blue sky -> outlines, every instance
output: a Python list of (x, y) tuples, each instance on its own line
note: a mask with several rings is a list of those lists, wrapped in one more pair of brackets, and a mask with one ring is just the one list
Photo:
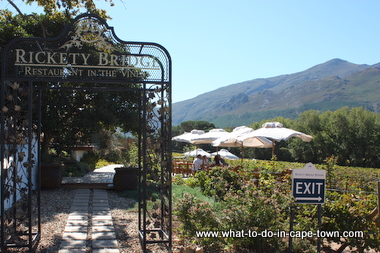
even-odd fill
[[(116, 6), (110, 7), (102, 1), (96, 1), (99, 7), (105, 9), (112, 18), (107, 24), (113, 26), (118, 37), (126, 41), (157, 42), (167, 49), (172, 57), (173, 69), (173, 102), (183, 101), (224, 86), (258, 78), (264, 78), (298, 72), (335, 58), (339, 58), (357, 64), (374, 64), (380, 62), (380, 1), (376, 0), (132, 0), (113, 0)], [(21, 7), (24, 12), (36, 11), (36, 7)], [(0, 7), (9, 6), (6, 1), (1, 0)]]

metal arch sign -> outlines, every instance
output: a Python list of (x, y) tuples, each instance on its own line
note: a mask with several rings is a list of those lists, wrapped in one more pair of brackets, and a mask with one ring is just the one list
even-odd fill
[(4, 49), (2, 79), (32, 79), (43, 81), (55, 81), (59, 79), (66, 81), (98, 81), (141, 82), (169, 82), (171, 59), (165, 48), (156, 43), (138, 42), (126, 42), (119, 39), (114, 33), (113, 28), (108, 26), (105, 21), (96, 15), (86, 14), (77, 17), (71, 25), (67, 26), (62, 34), (54, 38), (21, 38), (15, 40)]
[(326, 170), (318, 170), (312, 163), (308, 163), (301, 169), (294, 169), (292, 172), (292, 194), (295, 199), (296, 204), (297, 203), (320, 204), (324, 203), (325, 198), (325, 194)]
[[(18, 38), (7, 44), (2, 51), (1, 73), (0, 120), (2, 124), (0, 131), (2, 137), (7, 136), (12, 140), (27, 140), (31, 142), (33, 134), (37, 131), (37, 136), (41, 136), (41, 113), (42, 89), (68, 89), (85, 91), (92, 87), (96, 91), (124, 91), (136, 98), (131, 107), (140, 111), (138, 118), (139, 132), (139, 169), (139, 233), (140, 241), (144, 252), (147, 251), (147, 244), (164, 243), (171, 252), (172, 241), (171, 162), (171, 111), (172, 107), (171, 96), (171, 59), (167, 50), (158, 44), (146, 42), (128, 42), (120, 40), (114, 33), (113, 28), (108, 26), (104, 20), (94, 14), (85, 14), (77, 17), (59, 36), (52, 38)], [(0, 250), (6, 251), (6, 247), (22, 247), (24, 246), (5, 239), (26, 231), (23, 226), (29, 226), (29, 234), (33, 231), (31, 223), (24, 220), (20, 221), (15, 212), (10, 212), (13, 223), (22, 226), (22, 230), (10, 229), (0, 229)], [(11, 177), (9, 187), (18, 194), (22, 192), (15, 176), (9, 173)], [(40, 228), (37, 236), (29, 237), (29, 249), (40, 237)], [(0, 138), (0, 150), (7, 150), (6, 138)], [(2, 164), (13, 157), (3, 152)], [(147, 191), (148, 182), (156, 185), (152, 191)], [(31, 205), (31, 191), (28, 191), (27, 205)], [(23, 163), (22, 167), (30, 166), (32, 159), (30, 154), (28, 163)], [(2, 221), (6, 218), (4, 210), (0, 208)], [(1, 192), (7, 192), (2, 179)], [(28, 178), (28, 187), (33, 187), (33, 182)], [(31, 154), (32, 145), (28, 145), (27, 152)], [(157, 193), (159, 197), (150, 198), (153, 193)], [(60, 85), (65, 82), (69, 83), (67, 87)], [(33, 213), (30, 207), (28, 216)], [(148, 204), (155, 202), (154, 207)], [(40, 162), (36, 157), (38, 167)]]

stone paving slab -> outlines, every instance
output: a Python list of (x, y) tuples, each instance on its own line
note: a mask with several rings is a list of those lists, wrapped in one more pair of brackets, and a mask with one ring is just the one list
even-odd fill
[(99, 201), (103, 201), (108, 203), (108, 195), (107, 193), (103, 194), (105, 193), (94, 193), (93, 198), (93, 200), (94, 202)]
[(86, 200), (86, 201), (77, 202), (73, 202), (71, 206), (73, 207), (74, 206), (78, 207), (79, 206), (83, 206), (88, 207), (88, 204), (90, 200)]
[(108, 196), (108, 194), (107, 193), (99, 192), (94, 192), (94, 197), (95, 199), (100, 198), (107, 198)]
[(113, 224), (112, 220), (93, 220), (92, 223), (93, 226), (113, 226)]
[(67, 219), (70, 220), (88, 220), (88, 218), (89, 216), (84, 214), (82, 215), (74, 215), (76, 214), (72, 215), (70, 213)]
[(80, 193), (78, 194), (77, 192), (73, 199), (90, 199), (90, 193)]
[(68, 232), (87, 232), (88, 228), (87, 226), (76, 226), (66, 225), (65, 230), (63, 231)]
[(74, 210), (70, 212), (70, 215), (88, 215), (88, 211), (80, 210)]
[(111, 240), (93, 240), (92, 243), (92, 248), (96, 249), (103, 248), (117, 248), (118, 246), (117, 240), (115, 239)]
[(84, 211), (88, 213), (89, 209), (89, 207), (87, 206), (71, 206), (71, 209), (69, 210), (74, 211)]
[(72, 211), (70, 212), (75, 212), (75, 211), (79, 212), (80, 211), (88, 213), (89, 212), (89, 208), (87, 204), (87, 206), (83, 205), (73, 205), (75, 206), (71, 206), (70, 210)]
[(81, 198), (79, 199), (74, 199), (72, 203), (74, 205), (82, 204), (84, 203), (88, 203), (90, 199), (88, 198)]
[(104, 199), (108, 197), (108, 194), (106, 193), (94, 192), (94, 198), (97, 199)]
[(95, 203), (97, 202), (93, 203), (93, 207), (98, 207), (109, 208), (109, 204), (107, 203)]
[(98, 199), (95, 199), (95, 196), (93, 199), (93, 203), (104, 203), (108, 204), (108, 199), (104, 199), (108, 197), (102, 198), (104, 197), (102, 197)]
[(65, 232), (63, 235), (63, 240), (86, 240), (87, 238), (87, 233), (73, 232)]
[[(87, 192), (79, 192), (79, 193), (77, 192), (74, 197), (74, 199), (77, 198), (79, 199), (84, 198), (88, 198), (90, 197), (90, 193), (89, 191)], [(87, 189), (82, 189), (85, 190), (89, 190)]]
[(120, 253), (119, 249), (95, 249), (91, 252), (94, 253)]
[(112, 216), (110, 215), (93, 215), (92, 218), (94, 220), (112, 220)]
[(107, 196), (108, 195), (107, 192), (101, 192), (102, 189), (95, 189), (94, 194), (95, 198), (97, 196)]
[(93, 226), (92, 229), (92, 233), (103, 232), (116, 232), (116, 231), (113, 225), (108, 225), (110, 226)]
[(96, 210), (94, 211), (93, 209), (93, 215), (111, 215), (111, 214), (110, 210)]
[(78, 189), (77, 192), (78, 194), (83, 193), (87, 193), (91, 192), (87, 189)]
[(85, 248), (87, 244), (87, 241), (85, 240), (73, 240), (71, 241), (67, 240), (63, 240), (62, 239), (60, 248)]
[(88, 221), (86, 220), (69, 220), (68, 222), (67, 220), (66, 226), (88, 226)]
[(93, 206), (93, 211), (110, 211), (110, 208), (109, 207), (99, 206)]
[(75, 196), (73, 197), (76, 198), (88, 198), (90, 197), (90, 193), (92, 192), (86, 191), (90, 189), (80, 189), (84, 191), (80, 192), (77, 192)]
[[(87, 249), (85, 248), (83, 249), (61, 249), (57, 252), (60, 253), (80, 253), (87, 252)], [(109, 253), (111, 253), (110, 251)]]
[(92, 240), (99, 240), (106, 239), (104, 240), (116, 239), (116, 233), (114, 232), (93, 232), (92, 235)]

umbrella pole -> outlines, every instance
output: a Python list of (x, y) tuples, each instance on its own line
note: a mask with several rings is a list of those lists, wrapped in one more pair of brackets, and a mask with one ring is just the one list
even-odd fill
[(272, 158), (273, 158), (275, 154), (274, 150), (275, 152), (275, 144), (273, 139), (272, 141)]
[(244, 152), (244, 148), (242, 145), (241, 147), (241, 167), (243, 164)]

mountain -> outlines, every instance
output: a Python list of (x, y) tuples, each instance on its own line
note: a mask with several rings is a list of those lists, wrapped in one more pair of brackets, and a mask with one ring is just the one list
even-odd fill
[(242, 125), (248, 125), (256, 121), (281, 116), (287, 118), (295, 118), (305, 110), (335, 110), (344, 106), (356, 107), (361, 106), (376, 112), (380, 111), (380, 63), (373, 65), (358, 65), (339, 59), (334, 59), (297, 73), (267, 78), (260, 78), (230, 85), (200, 95), (192, 99), (179, 102), (173, 104), (173, 127), (184, 121), (193, 120), (205, 120), (213, 123), (218, 127), (230, 127)]

